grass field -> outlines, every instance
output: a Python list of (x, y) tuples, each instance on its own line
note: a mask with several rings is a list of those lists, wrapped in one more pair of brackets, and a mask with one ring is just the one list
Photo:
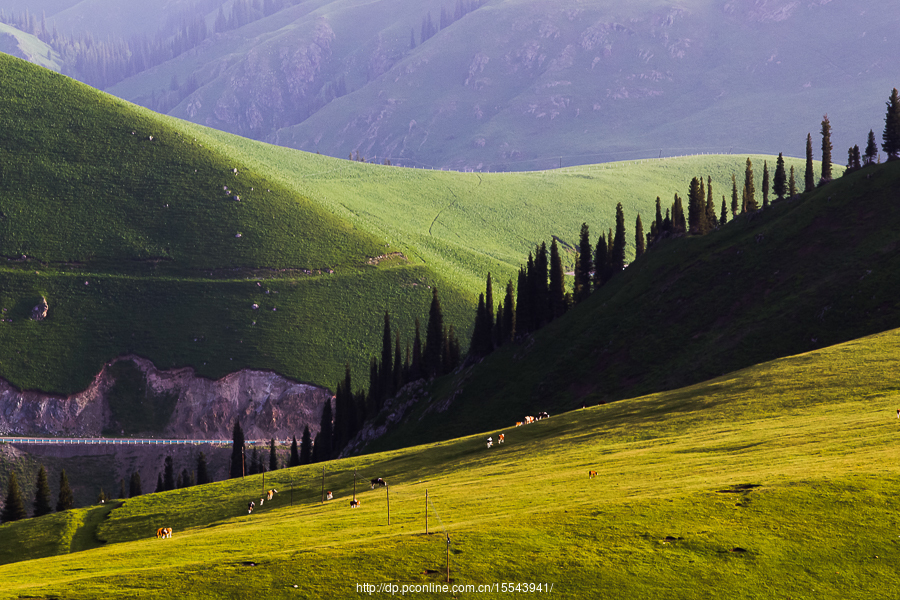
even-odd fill
[[(691, 387), (571, 412), (522, 428), (509, 427), (447, 442), (327, 463), (325, 484), (337, 499), (320, 504), (322, 466), (312, 465), (253, 477), (127, 500), (120, 508), (97, 507), (0, 526), (2, 562), (19, 561), (0, 567), (0, 597), (245, 597), (250, 593), (283, 598), (358, 597), (357, 583), (413, 585), (444, 582), (449, 534), (452, 584), (549, 583), (557, 597), (676, 598), (891, 598), (900, 580), (894, 566), (900, 557), (900, 473), (896, 451), (900, 332), (893, 331), (764, 364)], [(245, 504), (271, 486), (280, 490), (275, 499), (247, 516)], [(363, 481), (380, 475), (389, 482), (391, 525), (387, 523), (387, 491), (370, 491)], [(349, 510), (354, 471), (359, 473), (361, 509)], [(506, 444), (487, 450), (483, 439), (505, 431)], [(411, 597), (478, 597), (473, 593), (417, 593)], [(172, 540), (153, 539), (159, 526), (174, 527)], [(68, 546), (79, 553), (47, 556)], [(91, 550), (91, 534), (107, 543)], [(424, 536), (427, 489), (429, 533)], [(509, 414), (510, 425), (523, 415)]]
[[(514, 174), (479, 174), (396, 168), (335, 159), (262, 144), (152, 113), (6, 55), (0, 58), (5, 85), (0, 100), (0, 124), (8, 134), (0, 145), (0, 292), (0, 375), (20, 388), (66, 393), (81, 391), (107, 361), (126, 353), (140, 354), (161, 367), (194, 366), (201, 375), (219, 377), (242, 368), (268, 368), (298, 380), (333, 388), (350, 362), (355, 382), (367, 380), (369, 358), (379, 351), (383, 310), (390, 310), (405, 343), (411, 341), (415, 316), (426, 322), (431, 287), (438, 286), (446, 318), (464, 343), (469, 340), (477, 299), (489, 271), (498, 285), (513, 277), (531, 249), (555, 235), (574, 246), (582, 222), (589, 223), (594, 239), (613, 226), (616, 202), (624, 203), (631, 254), (635, 217), (640, 211), (648, 224), (658, 195), (669, 205), (676, 190), (684, 197), (691, 176), (712, 176), (715, 196), (730, 192), (731, 173), (743, 174), (745, 156), (700, 156)], [(43, 296), (51, 307), (47, 321), (36, 323), (27, 318)], [(404, 257), (380, 262), (370, 259), (398, 252)], [(753, 157), (759, 179), (762, 161), (773, 158)], [(266, 316), (249, 308), (265, 304)], [(259, 296), (268, 289), (281, 295)]]

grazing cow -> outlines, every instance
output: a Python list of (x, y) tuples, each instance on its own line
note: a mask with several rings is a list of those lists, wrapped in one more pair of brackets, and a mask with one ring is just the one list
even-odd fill
[(260, 507), (264, 504), (265, 498), (261, 498), (260, 501)]
[(590, 470), (589, 473), (589, 479), (592, 479), (597, 476), (597, 472), (592, 470)]
[(272, 500), (274, 496), (277, 492), (278, 491), (274, 489), (270, 489), (267, 493), (266, 499), (270, 501)]
[(493, 444), (492, 438), (488, 436), (487, 441), (487, 448), (491, 448)]
[(523, 422), (519, 421), (517, 421), (515, 425), (515, 427), (519, 427), (523, 425)]
[(251, 514), (253, 510), (255, 507), (255, 503), (252, 501), (251, 500), (248, 504), (248, 514)]
[(529, 424), (534, 422), (535, 420), (536, 419), (532, 416), (525, 416), (524, 421), (525, 424)]
[(549, 418), (549, 414), (546, 412), (542, 412), (538, 415), (537, 419), (540, 420)]
[(387, 486), (386, 481), (382, 478), (378, 477), (380, 478), (373, 479), (370, 481), (371, 487), (371, 489), (373, 489), (377, 486), (381, 487), (385, 487)]
[(170, 526), (169, 528), (166, 528), (166, 532), (165, 537), (170, 538), (172, 537), (173, 530)]
[(504, 443), (505, 437), (504, 438), (504, 434), (501, 433), (498, 437), (498, 444), (500, 444)]
[(328, 491), (326, 495), (326, 500), (330, 500), (333, 499), (333, 495), (331, 491)]
[(350, 506), (352, 508), (358, 508), (360, 505), (360, 501), (355, 499), (353, 499), (352, 501), (351, 499)]
[(162, 538), (165, 532), (166, 528), (158, 528), (156, 535), (157, 539)]

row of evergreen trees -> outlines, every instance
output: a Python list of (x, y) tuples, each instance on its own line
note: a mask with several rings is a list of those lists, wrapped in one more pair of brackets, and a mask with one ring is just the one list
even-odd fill
[[(423, 17), (420, 29), (420, 45), (432, 37), (439, 31), (444, 29), (460, 19), (467, 14), (484, 5), (487, 0), (457, 0), (454, 11), (452, 12), (444, 6), (441, 7), (439, 26), (434, 23), (430, 11)], [(410, 50), (416, 47), (415, 31), (411, 28), (410, 33)]]
[[(0, 524), (27, 518), (24, 498), (15, 472), (10, 472), (8, 480), (4, 507), (0, 515)], [(45, 467), (41, 465), (38, 472), (36, 489), (33, 501), (33, 516), (37, 517), (53, 512), (53, 506), (51, 502), (51, 493)], [(74, 495), (68, 481), (67, 475), (63, 469), (60, 473), (59, 491), (55, 508), (58, 513), (74, 507)]]

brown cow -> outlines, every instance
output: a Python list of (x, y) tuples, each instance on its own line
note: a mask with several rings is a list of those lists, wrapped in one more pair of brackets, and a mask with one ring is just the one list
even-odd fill
[(597, 476), (597, 472), (592, 470), (590, 470), (589, 473), (589, 479), (592, 479)]

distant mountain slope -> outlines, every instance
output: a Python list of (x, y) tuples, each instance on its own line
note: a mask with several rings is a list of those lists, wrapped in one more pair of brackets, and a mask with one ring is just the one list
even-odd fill
[[(453, 2), (319, 0), (291, 6), (243, 26), (212, 36), (193, 50), (110, 88), (111, 93), (170, 114), (245, 136), (338, 157), (356, 156), (398, 164), (484, 170), (520, 170), (625, 159), (711, 152), (778, 153), (786, 140), (795, 140), (800, 151), (807, 132), (816, 132), (822, 114), (828, 113), (834, 126), (835, 157), (842, 163), (848, 146), (865, 143), (865, 135), (883, 116), (883, 102), (900, 79), (900, 66), (889, 57), (900, 6), (890, 0), (865, 3), (770, 1), (691, 2), (674, 5), (645, 2), (623, 4), (492, 0), (455, 20)], [(428, 18), (439, 28), (442, 9), (448, 15), (445, 27), (423, 41), (423, 26)]]
[(900, 326), (900, 260), (896, 251), (900, 240), (900, 160), (860, 170), (792, 200), (784, 200), (761, 212), (746, 214), (707, 236), (666, 240), (648, 251), (587, 301), (520, 344), (507, 345), (478, 364), (440, 382), (422, 394), (395, 432), (371, 446), (377, 449), (400, 447), (426, 440), (446, 439), (491, 427), (500, 427), (542, 410), (553, 412), (695, 383), (774, 358), (805, 352)]

